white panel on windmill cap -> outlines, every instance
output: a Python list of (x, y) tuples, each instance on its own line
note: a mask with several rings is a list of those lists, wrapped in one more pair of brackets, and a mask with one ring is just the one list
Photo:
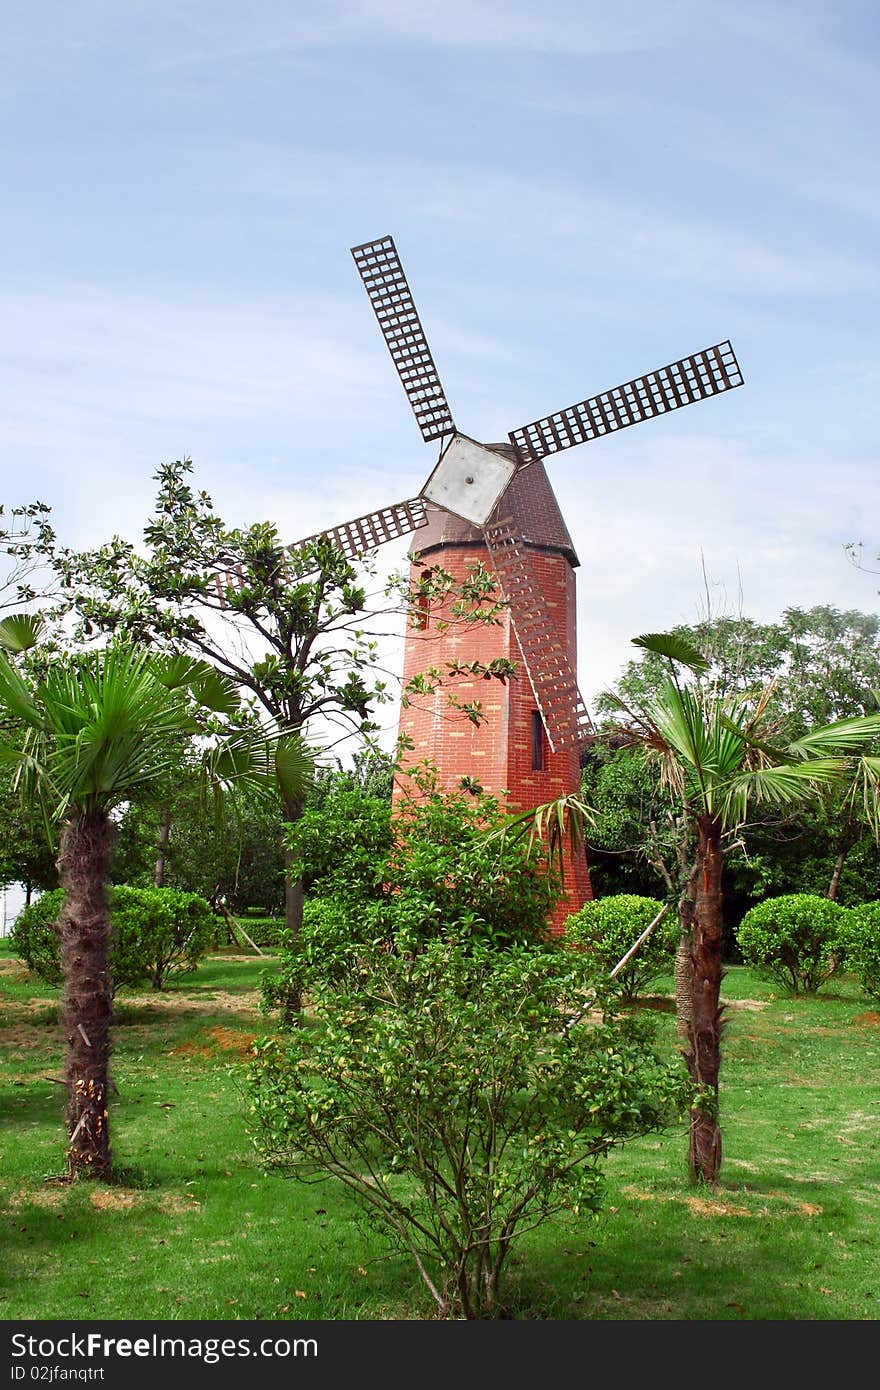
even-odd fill
[(516, 470), (516, 463), (464, 436), (456, 434), (440, 458), (437, 465), (422, 489), (421, 495), (448, 511), (478, 526), (486, 523)]

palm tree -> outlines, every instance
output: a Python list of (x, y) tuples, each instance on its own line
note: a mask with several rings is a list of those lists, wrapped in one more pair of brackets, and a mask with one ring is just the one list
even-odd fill
[[(39, 800), (48, 828), (60, 826), (57, 866), (65, 903), (57, 925), (64, 979), (61, 1014), (67, 1049), (67, 1170), (73, 1176), (108, 1177), (110, 1170), (108, 1107), (112, 1012), (107, 886), (115, 829), (113, 812), (133, 795), (164, 787), (180, 763), (184, 746), (211, 727), (211, 716), (234, 714), (239, 705), (235, 688), (205, 663), (186, 658), (163, 658), (119, 643), (87, 656), (51, 660), (45, 674), (26, 677), (0, 652), (0, 716), (19, 738), (0, 737), (0, 760), (15, 768), (22, 794)], [(255, 787), (292, 783), (301, 791), (309, 766), (307, 756), (287, 740), (273, 742), (262, 734), (211, 739), (203, 754), (206, 780), (219, 796), (225, 786), (243, 782)]]
[[(770, 721), (771, 685), (754, 697), (725, 692), (705, 679), (706, 659), (689, 644), (670, 634), (650, 634), (633, 640), (636, 644), (667, 659), (669, 680), (635, 710), (615, 701), (626, 720), (614, 730), (660, 761), (662, 778), (677, 802), (693, 838), (693, 867), (680, 904), (682, 927), (690, 938), (689, 969), (685, 1001), (686, 1061), (697, 1091), (690, 1122), (689, 1165), (694, 1179), (716, 1182), (721, 1165), (721, 1132), (718, 1117), (720, 1061), (723, 903), (722, 878), (726, 855), (743, 829), (753, 806), (788, 808), (844, 787), (851, 798), (860, 797), (875, 834), (880, 833), (880, 759), (868, 751), (880, 735), (880, 714), (843, 719), (787, 742)], [(689, 679), (681, 679), (680, 668), (690, 672)]]
[[(611, 693), (606, 697), (624, 717), (622, 723), (603, 730), (599, 737), (623, 738), (660, 762), (662, 778), (677, 802), (693, 859), (678, 905), (685, 950), (676, 961), (676, 993), (681, 1031), (686, 1040), (685, 1060), (697, 1091), (691, 1112), (688, 1164), (694, 1180), (716, 1182), (722, 1155), (718, 1110), (722, 1009), (720, 1001), (723, 933), (723, 871), (726, 857), (744, 829), (752, 806), (788, 808), (841, 791), (852, 807), (861, 802), (860, 812), (880, 839), (880, 757), (868, 752), (880, 737), (880, 713), (845, 719), (812, 730), (788, 742), (770, 720), (772, 683), (755, 696), (726, 691), (704, 679), (709, 662), (695, 648), (675, 634), (652, 634), (633, 639), (633, 643), (666, 659), (670, 675), (659, 691), (632, 709)], [(562, 847), (567, 833), (575, 850), (584, 843), (584, 827), (594, 819), (594, 810), (574, 794), (510, 818), (503, 830), (545, 840), (550, 858), (562, 865)], [(681, 679), (679, 667), (691, 673), (689, 681)]]

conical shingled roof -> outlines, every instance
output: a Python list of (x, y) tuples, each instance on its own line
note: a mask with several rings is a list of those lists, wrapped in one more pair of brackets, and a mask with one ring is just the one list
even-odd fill
[[(578, 567), (579, 561), (542, 461), (539, 460), (517, 471), (490, 519), (490, 523), (503, 518), (510, 518), (529, 546), (563, 555), (573, 567)], [(456, 515), (429, 503), (427, 507), (429, 522), (414, 533), (410, 553), (422, 556), (444, 545), (486, 545), (480, 529)], [(517, 457), (513, 446), (506, 444), (491, 444), (484, 446), (513, 460)]]

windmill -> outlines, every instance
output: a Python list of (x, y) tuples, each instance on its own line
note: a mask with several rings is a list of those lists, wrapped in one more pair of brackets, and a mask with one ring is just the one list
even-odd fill
[(439, 459), (417, 495), (320, 533), (351, 558), (429, 525), (429, 506), (451, 514), (480, 531), (510, 613), (519, 651), (551, 750), (577, 749), (591, 727), (590, 717), (578, 689), (576, 675), (534, 567), (514, 509), (504, 507), (513, 481), (554, 453), (595, 440), (742, 385), (744, 381), (730, 341), (721, 342), (510, 431), (507, 445), (481, 443), (457, 429), (393, 239), (389, 235), (352, 248), (353, 257), (425, 443), (440, 442)]

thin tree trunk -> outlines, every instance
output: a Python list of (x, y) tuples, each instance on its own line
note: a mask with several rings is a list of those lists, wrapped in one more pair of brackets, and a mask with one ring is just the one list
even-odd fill
[(106, 1179), (111, 1167), (108, 1115), (109, 1062), (111, 1045), (112, 989), (109, 968), (109, 920), (106, 889), (113, 839), (113, 826), (106, 812), (73, 810), (64, 825), (57, 864), (60, 885), (64, 891), (64, 903), (58, 922), (63, 979), (61, 1015), (67, 1046), (66, 1084), (68, 1093), (67, 1118), (69, 1141), (66, 1159), (69, 1175)]
[(850, 851), (854, 848), (859, 838), (859, 828), (848, 818), (843, 824), (841, 837), (838, 841), (839, 850), (826, 896), (830, 901), (837, 901), (840, 883), (843, 870)]
[(157, 847), (157, 857), (154, 870), (154, 886), (158, 888), (165, 887), (166, 856), (171, 826), (171, 808), (169, 804), (165, 804), (162, 808), (158, 842)]
[(843, 849), (839, 854), (835, 863), (834, 869), (827, 893), (827, 898), (832, 901), (836, 901), (838, 894), (840, 881), (842, 873), (848, 853), (848, 849)]
[(25, 880), (25, 907), (31, 906), (33, 886), (31, 880)]
[(693, 961), (690, 1034), (687, 1062), (692, 1079), (699, 1089), (699, 1096), (691, 1111), (690, 1124), (689, 1166), (693, 1179), (714, 1183), (720, 1171), (722, 1151), (718, 1111), (721, 1021), (720, 992), (722, 973), (722, 942), (723, 920), (722, 874), (724, 858), (721, 842), (722, 827), (719, 818), (705, 814), (698, 818), (697, 870), (694, 877)]

